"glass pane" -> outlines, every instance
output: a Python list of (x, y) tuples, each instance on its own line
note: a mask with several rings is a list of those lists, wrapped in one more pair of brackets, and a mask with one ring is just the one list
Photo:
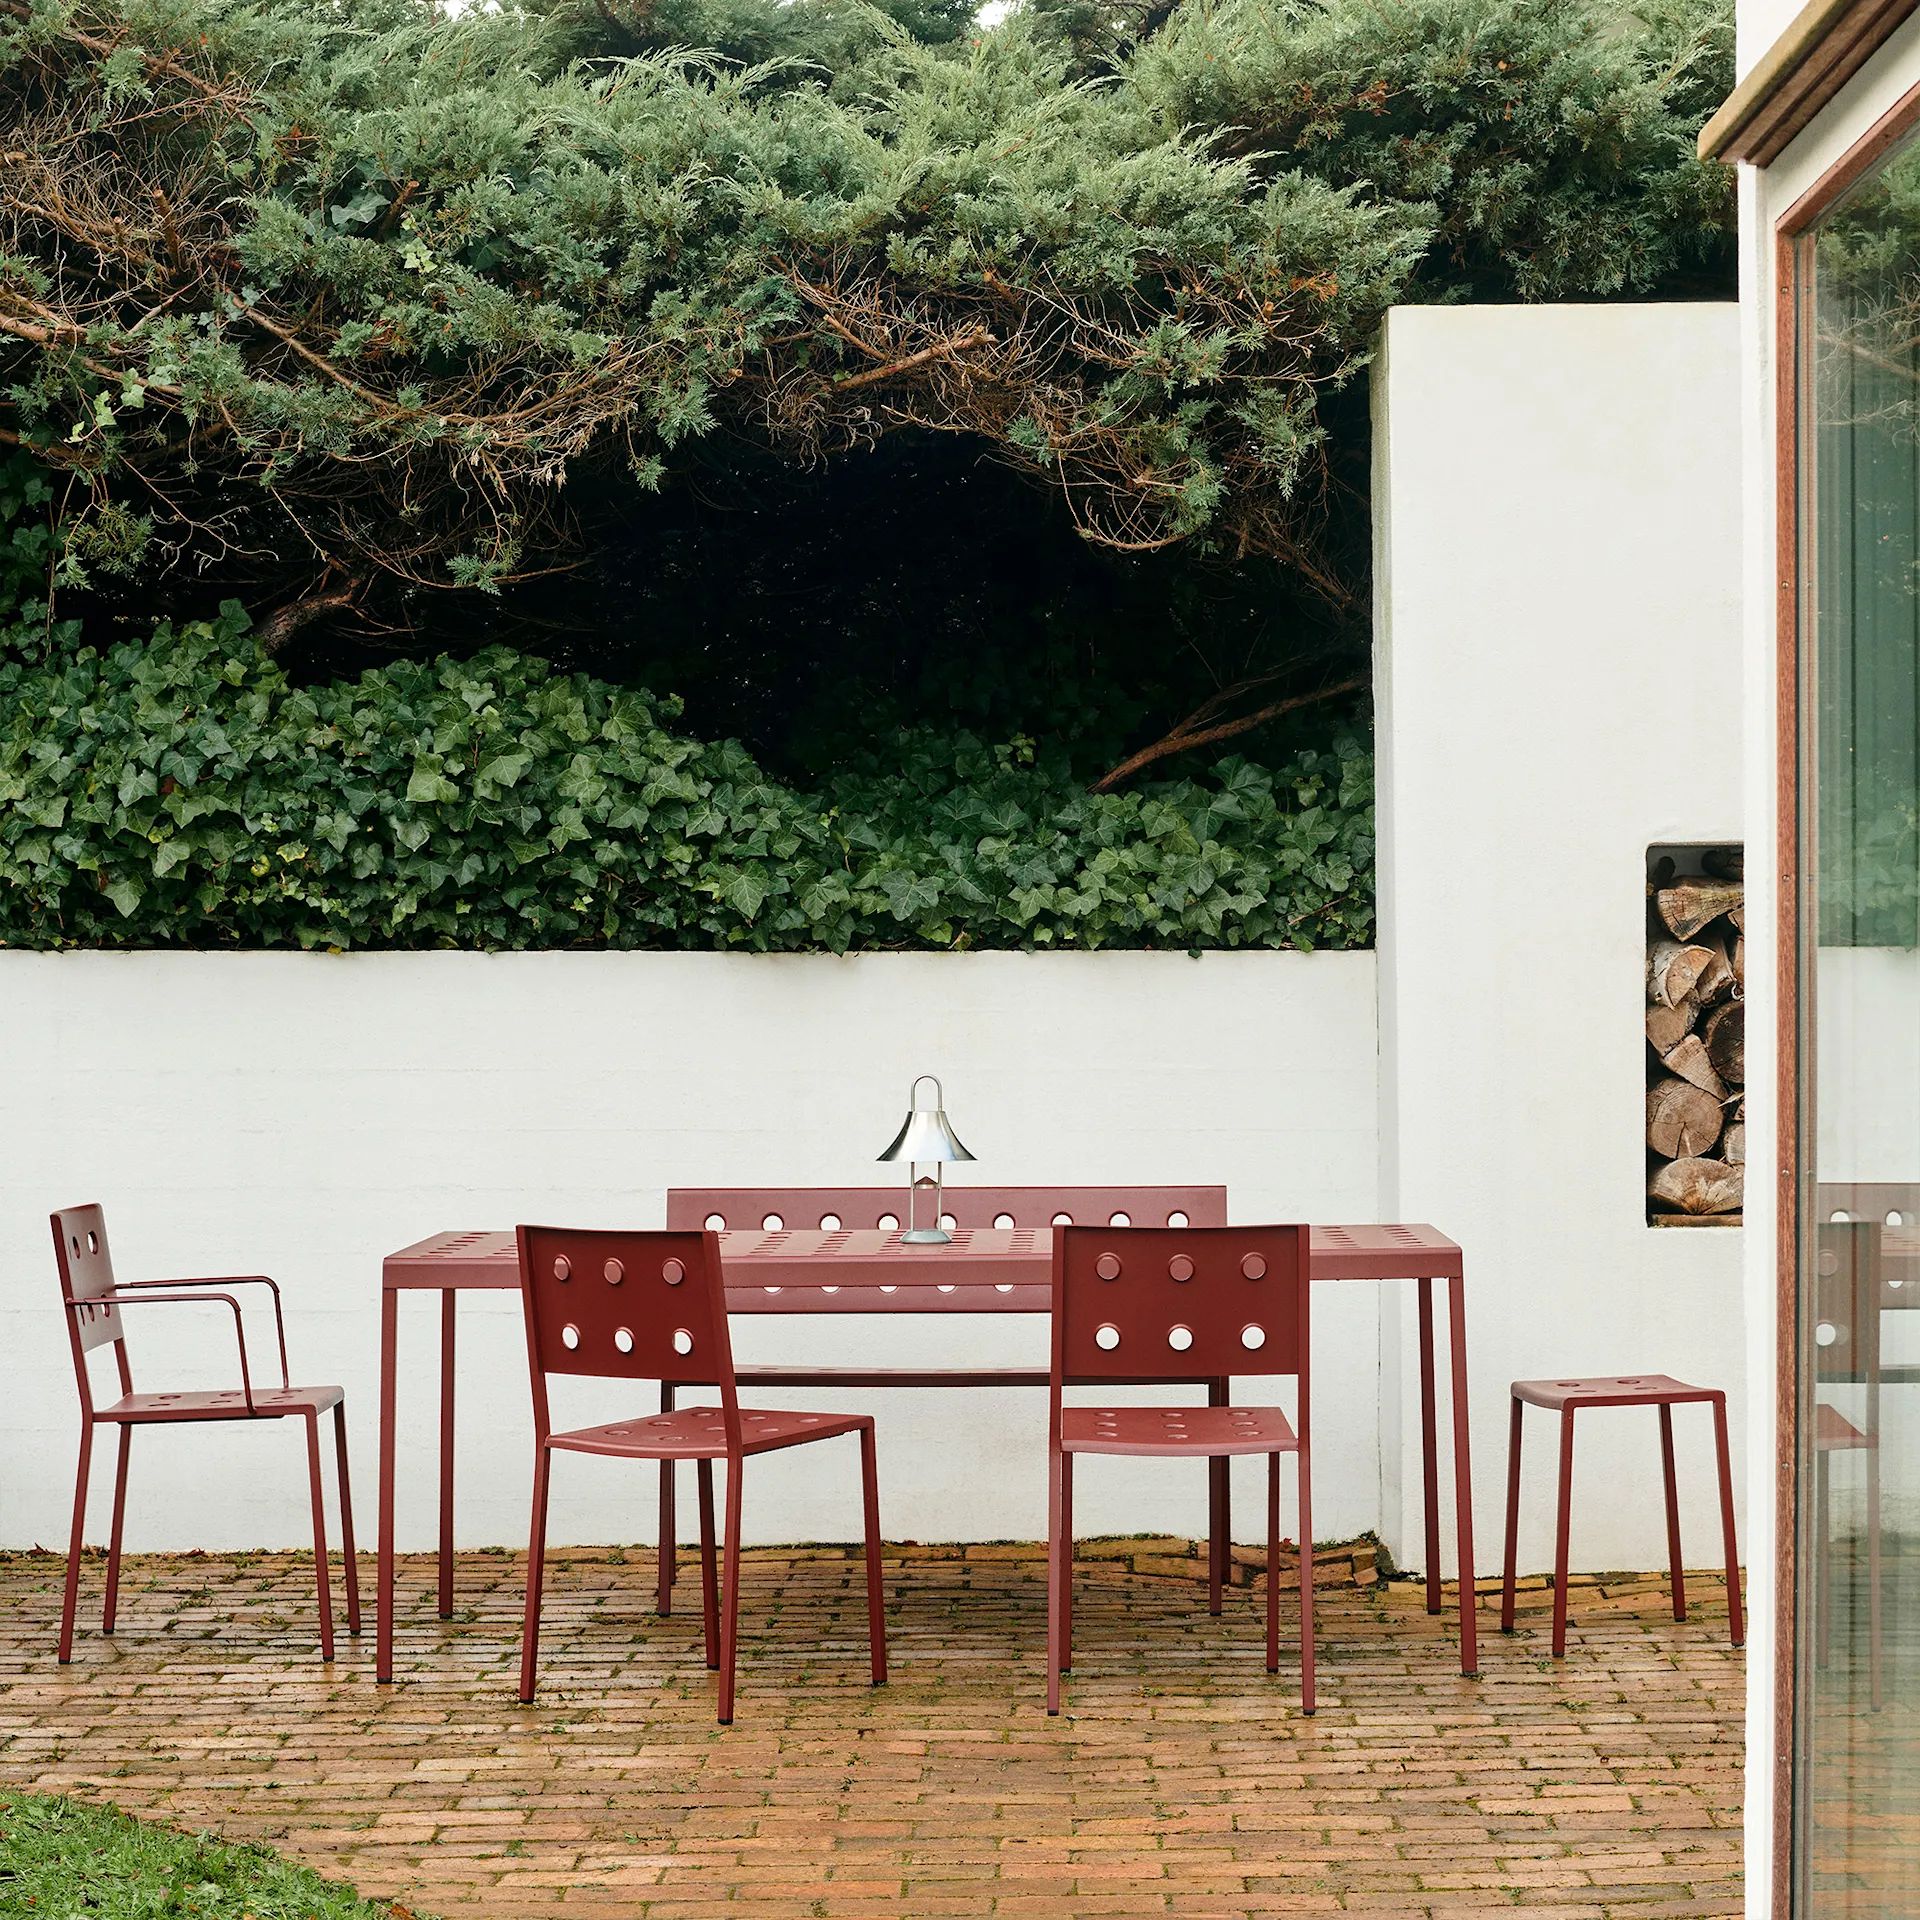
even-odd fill
[(1806, 1037), (1811, 1148), (1800, 1287), (1801, 1411), (1797, 1906), (1807, 1916), (1912, 1916), (1920, 1910), (1920, 1298), (1920, 610), (1920, 149), (1907, 147), (1826, 219), (1811, 244), (1811, 338), (1800, 341), (1812, 472), (1803, 476), (1802, 567), (1811, 656), (1807, 788), (1814, 950), (1809, 957), (1814, 1020)]

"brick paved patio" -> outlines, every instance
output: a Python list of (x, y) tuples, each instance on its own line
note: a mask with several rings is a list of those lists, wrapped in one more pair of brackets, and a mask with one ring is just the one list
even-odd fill
[[(98, 1563), (85, 1593), (92, 1620), (67, 1671), (53, 1662), (59, 1562), (36, 1554), (0, 1560), (0, 1779), (101, 1798), (235, 1838), (253, 1838), (426, 1914), (532, 1916), (585, 1912), (612, 1920), (930, 1920), (979, 1915), (1218, 1917), (1336, 1912), (1438, 1916), (1521, 1906), (1576, 1920), (1738, 1914), (1742, 1662), (1726, 1647), (1724, 1593), (1711, 1575), (1694, 1575), (1695, 1621), (1678, 1627), (1645, 1577), (1580, 1586), (1567, 1663), (1549, 1663), (1538, 1582), (1515, 1640), (1486, 1636), (1479, 1682), (1459, 1677), (1452, 1638), (1407, 1585), (1336, 1591), (1322, 1605), (1321, 1712), (1301, 1718), (1296, 1680), (1263, 1672), (1257, 1596), (1236, 1590), (1223, 1621), (1209, 1621), (1190, 1581), (1087, 1566), (1067, 1714), (1050, 1723), (1042, 1701), (1043, 1589), (1030, 1548), (907, 1557), (889, 1569), (895, 1677), (884, 1691), (865, 1686), (859, 1567), (837, 1551), (752, 1554), (745, 1569), (739, 1723), (718, 1730), (694, 1615), (654, 1618), (649, 1554), (560, 1554), (552, 1571), (542, 1701), (524, 1710), (512, 1698), (520, 1567), (511, 1555), (463, 1555), (457, 1620), (434, 1617), (429, 1561), (403, 1568), (400, 1686), (375, 1690), (369, 1632), (327, 1670), (314, 1653), (309, 1563), (294, 1555), (130, 1561), (115, 1640), (97, 1634)], [(1151, 1555), (1178, 1572), (1178, 1542)]]

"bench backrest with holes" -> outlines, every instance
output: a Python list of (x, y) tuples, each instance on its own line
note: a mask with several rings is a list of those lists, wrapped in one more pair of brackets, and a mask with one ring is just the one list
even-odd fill
[[(1219, 1226), (1227, 1223), (1227, 1194), (1225, 1186), (1155, 1187), (949, 1187), (944, 1191), (942, 1223), (952, 1229), (1037, 1229), (1058, 1225)], [(896, 1229), (905, 1215), (905, 1194), (901, 1184), (869, 1188), (758, 1188), (668, 1189), (667, 1224), (670, 1229), (768, 1230)]]
[[(1049, 1228), (1066, 1225), (1209, 1226), (1226, 1224), (1227, 1196), (1225, 1186), (948, 1188), (943, 1199), (942, 1223), (956, 1235), (951, 1262), (931, 1246), (904, 1250), (928, 1275), (925, 1285), (902, 1279), (901, 1248), (890, 1238), (905, 1216), (905, 1194), (899, 1184), (869, 1188), (730, 1188), (668, 1189), (668, 1228), (728, 1233), (730, 1309), (737, 1312), (1047, 1312), (1052, 1299), (1045, 1277)], [(746, 1273), (765, 1270), (767, 1282), (746, 1285)], [(887, 1262), (887, 1271), (865, 1271), (876, 1259)]]

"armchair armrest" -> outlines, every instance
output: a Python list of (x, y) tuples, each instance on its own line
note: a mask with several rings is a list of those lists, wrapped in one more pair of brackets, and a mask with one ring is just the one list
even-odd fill
[(261, 1285), (270, 1289), (276, 1324), (276, 1333), (283, 1389), (291, 1385), (285, 1335), (281, 1290), (272, 1278), (262, 1275), (204, 1276), (186, 1278), (116, 1282), (115, 1292), (123, 1294), (131, 1290), (146, 1290)]
[[(92, 1303), (108, 1302), (117, 1308), (133, 1304), (224, 1303), (232, 1311), (239, 1356), (244, 1401), (250, 1416), (259, 1412), (253, 1396), (243, 1318), (239, 1301), (229, 1294), (216, 1292), (146, 1292), (130, 1295), (125, 1288), (117, 1286), (110, 1292), (96, 1297)], [(167, 1283), (133, 1283), (150, 1287)], [(71, 1307), (90, 1303), (70, 1301)]]

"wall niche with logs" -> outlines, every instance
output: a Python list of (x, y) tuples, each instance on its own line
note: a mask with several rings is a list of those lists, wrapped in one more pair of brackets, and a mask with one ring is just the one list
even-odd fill
[(1742, 846), (1722, 845), (1649, 847), (1646, 890), (1646, 1061), (1647, 1221), (1656, 1228), (1738, 1226), (1742, 1217), (1744, 1169), (1744, 906)]

